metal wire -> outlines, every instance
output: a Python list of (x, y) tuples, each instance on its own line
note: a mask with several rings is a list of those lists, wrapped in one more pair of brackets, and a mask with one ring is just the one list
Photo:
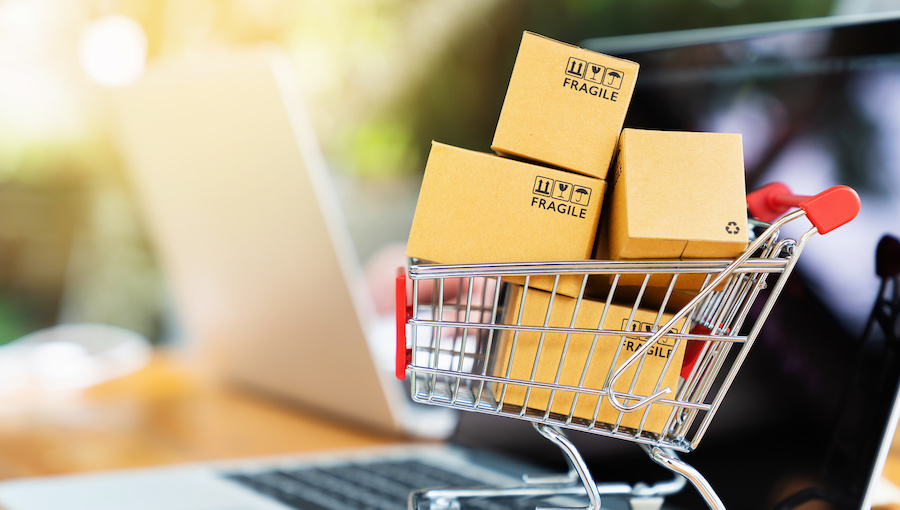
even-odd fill
[[(408, 271), (414, 287), (411, 324), (412, 362), (407, 366), (412, 376), (411, 392), (414, 400), (463, 410), (504, 416), (629, 440), (638, 443), (687, 452), (697, 447), (806, 241), (816, 231), (812, 229), (798, 241), (777, 241), (779, 227), (803, 213), (788, 214), (758, 237), (741, 257), (733, 261), (596, 261), (447, 265), (411, 263)], [(696, 362), (683, 377), (672, 378), (688, 345), (700, 347)], [(775, 283), (759, 316), (753, 317), (750, 311), (771, 279)], [(580, 277), (580, 285), (574, 295), (560, 294), (562, 277)], [(611, 324), (611, 308), (626, 304), (627, 314), (620, 324)], [(698, 290), (685, 298), (686, 275), (703, 280)], [(432, 286), (430, 303), (420, 304), (420, 287), (427, 283)], [(638, 288), (621, 284), (633, 279), (642, 274)], [(531, 288), (552, 281), (550, 288)], [(707, 328), (700, 332), (691, 328), (698, 324)], [(743, 332), (748, 321), (751, 332)], [(663, 415), (661, 426), (656, 414)]]

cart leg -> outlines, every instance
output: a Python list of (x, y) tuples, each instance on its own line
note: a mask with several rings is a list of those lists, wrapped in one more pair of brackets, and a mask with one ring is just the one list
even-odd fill
[(724, 505), (706, 479), (696, 469), (680, 460), (674, 452), (657, 447), (642, 446), (653, 461), (661, 465), (674, 472), (683, 476), (694, 485), (711, 510), (726, 510)]
[(431, 510), (456, 510), (460, 508), (459, 498), (494, 497), (534, 497), (567, 496), (588, 497), (590, 505), (582, 507), (538, 507), (538, 510), (601, 510), (600, 501), (600, 493), (626, 495), (633, 493), (631, 485), (619, 483), (604, 484), (601, 489), (593, 480), (583, 459), (575, 447), (560, 429), (542, 424), (534, 424), (539, 433), (558, 446), (563, 452), (570, 467), (569, 472), (562, 475), (523, 476), (523, 485), (510, 487), (483, 487), (447, 489), (426, 489), (412, 492), (408, 500), (408, 510), (424, 508)]
[[(569, 472), (566, 476), (567, 481), (571, 483), (575, 481), (575, 474), (581, 482), (590, 501), (590, 505), (584, 508), (587, 510), (600, 510), (601, 506), (600, 494), (596, 484), (589, 472), (585, 462), (575, 446), (570, 442), (561, 429), (543, 424), (535, 423), (534, 426), (540, 434), (558, 446), (563, 452), (570, 467)], [(540, 507), (536, 510), (558, 510), (545, 507)], [(536, 478), (530, 477), (530, 481), (534, 483)]]

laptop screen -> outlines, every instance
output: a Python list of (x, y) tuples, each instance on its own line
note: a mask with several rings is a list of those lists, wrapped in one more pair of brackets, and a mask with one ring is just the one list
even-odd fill
[[(846, 23), (838, 19), (797, 25), (781, 24), (631, 38), (599, 39), (581, 42), (583, 46), (638, 62), (642, 66), (625, 127), (742, 133), (748, 190), (772, 181), (782, 181), (799, 194), (814, 194), (836, 184), (848, 184), (859, 192), (863, 206), (858, 218), (843, 228), (812, 239), (703, 442), (683, 459), (704, 474), (729, 509), (793, 508), (792, 504), (809, 500), (828, 501), (835, 508), (862, 508), (872, 477), (880, 474), (884, 445), (890, 444), (893, 428), (892, 410), (900, 377), (896, 307), (879, 306), (881, 320), (868, 325), (882, 282), (876, 271), (876, 247), (885, 235), (900, 236), (900, 27), (900, 17)], [(574, 435), (598, 481), (660, 480), (667, 476), (634, 446), (620, 440)], [(684, 508), (707, 508), (690, 486), (669, 501)], [(900, 264), (896, 250), (883, 250), (879, 268), (884, 275)], [(523, 453), (522, 444), (511, 445), (508, 433), (495, 433), (493, 446)], [(783, 236), (797, 237), (809, 224), (783, 231)], [(534, 457), (550, 458), (544, 449)]]

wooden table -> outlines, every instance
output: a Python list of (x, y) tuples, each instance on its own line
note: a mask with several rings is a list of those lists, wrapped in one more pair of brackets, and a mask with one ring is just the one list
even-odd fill
[(397, 441), (314, 416), (262, 397), (218, 385), (172, 355), (158, 354), (147, 367), (131, 375), (79, 392), (59, 395), (0, 400), (0, 478), (6, 478), (134, 467), (380, 445)]
[[(160, 353), (141, 371), (82, 392), (2, 401), (0, 407), (0, 479), (147, 466), (384, 445), (398, 441), (308, 414), (279, 402), (267, 401), (264, 397), (221, 386), (175, 356)], [(885, 471), (887, 478), (900, 485), (900, 445), (891, 452)], [(893, 505), (880, 510), (900, 510), (900, 505)]]

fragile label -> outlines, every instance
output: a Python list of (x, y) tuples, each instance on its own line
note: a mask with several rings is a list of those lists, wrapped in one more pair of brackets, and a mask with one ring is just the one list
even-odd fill
[[(674, 340), (666, 336), (662, 336), (654, 345), (648, 349), (646, 355), (667, 358), (671, 355), (672, 349), (674, 346)], [(624, 347), (626, 351), (633, 352), (639, 349), (648, 338), (634, 337), (626, 336)], [(648, 333), (653, 333), (653, 325), (649, 323), (633, 320), (631, 324), (630, 330)], [(628, 331), (628, 319), (623, 319), (622, 324), (622, 331)], [(668, 334), (678, 334), (678, 329), (671, 329)]]
[(574, 184), (566, 181), (537, 176), (532, 191), (531, 206), (544, 210), (584, 219), (587, 214), (587, 207), (590, 203), (592, 190), (588, 187)]
[(566, 67), (563, 87), (602, 99), (614, 102), (618, 101), (619, 93), (625, 75), (623, 71), (614, 69), (573, 57), (569, 57)]

